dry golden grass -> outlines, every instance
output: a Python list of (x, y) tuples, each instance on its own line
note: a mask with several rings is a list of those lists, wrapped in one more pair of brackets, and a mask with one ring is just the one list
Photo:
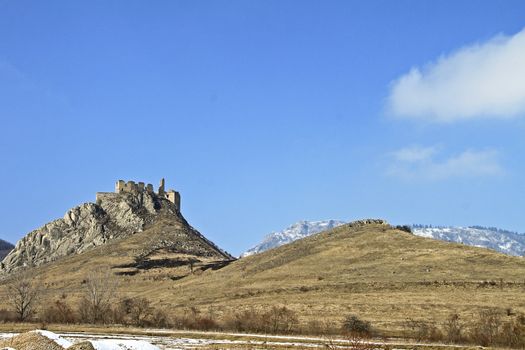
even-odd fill
[[(402, 335), (407, 319), (424, 320), (441, 324), (449, 314), (456, 312), (466, 320), (483, 308), (495, 308), (503, 312), (508, 309), (515, 313), (525, 313), (525, 259), (507, 256), (489, 250), (422, 238), (382, 225), (373, 224), (360, 227), (343, 226), (261, 254), (241, 259), (217, 270), (199, 268), (218, 259), (211, 257), (195, 264), (193, 274), (188, 265), (142, 270), (131, 276), (118, 276), (121, 296), (144, 296), (170, 313), (180, 315), (192, 307), (211, 317), (224, 317), (233, 312), (245, 309), (265, 309), (275, 305), (284, 305), (298, 313), (303, 327), (313, 320), (326, 322), (338, 328), (343, 317), (351, 313), (371, 322), (373, 326), (388, 335)], [(103, 267), (110, 268), (117, 272), (127, 271), (116, 267), (131, 263), (144, 246), (171, 234), (162, 225), (119, 241), (115, 241), (82, 254), (67, 258), (31, 271), (36, 276), (40, 276), (45, 287), (44, 299), (51, 300), (63, 295), (73, 303), (77, 300), (83, 288), (82, 282), (90, 270)], [(187, 261), (191, 256), (160, 251), (151, 257)], [(5, 293), (0, 288), (1, 302), (5, 304)]]

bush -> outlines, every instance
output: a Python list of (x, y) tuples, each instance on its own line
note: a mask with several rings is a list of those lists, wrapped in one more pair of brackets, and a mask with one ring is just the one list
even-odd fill
[(159, 309), (155, 309), (152, 315), (151, 322), (152, 322), (152, 326), (159, 328), (168, 328), (172, 326), (172, 323), (169, 317), (163, 310)]
[(357, 316), (353, 315), (348, 315), (343, 322), (342, 328), (343, 332), (351, 334), (355, 334), (364, 336), (365, 335), (369, 335), (371, 332), (371, 326), (369, 322), (361, 320)]
[(512, 348), (525, 348), (525, 330), (522, 323), (520, 322), (519, 318), (517, 318), (505, 323), (502, 327), (499, 341), (500, 345), (506, 346)]
[(42, 322), (49, 323), (60, 323), (64, 324), (75, 323), (77, 320), (75, 313), (65, 300), (57, 300), (49, 306), (43, 309), (40, 317)]
[(266, 330), (275, 333), (289, 333), (293, 332), (296, 327), (298, 323), (298, 319), (295, 312), (285, 307), (275, 307), (274, 307), (262, 315), (263, 319), (262, 318), (263, 323), (266, 323)]
[(145, 298), (126, 298), (121, 300), (119, 304), (122, 315), (124, 323), (133, 325), (141, 327), (147, 326), (151, 323), (151, 319), (154, 310), (149, 300)]
[(414, 337), (418, 341), (437, 341), (443, 339), (443, 335), (437, 327), (432, 323), (428, 323), (424, 321), (420, 320), (407, 320), (407, 326), (410, 330), (409, 334), (407, 334), (407, 337)]
[(223, 325), (225, 329), (233, 330), (241, 332), (249, 331), (254, 332), (262, 332), (266, 330), (266, 326), (261, 313), (256, 310), (252, 308), (253, 309), (245, 310), (233, 313), (225, 317), (223, 321)]
[(259, 311), (252, 308), (252, 309), (234, 312), (224, 317), (222, 321), (222, 328), (242, 332), (254, 332), (258, 333), (262, 332), (281, 333), (292, 333), (298, 331), (298, 318), (296, 313), (286, 307), (277, 307), (275, 306), (265, 311)]
[(444, 329), (446, 341), (450, 343), (458, 343), (463, 341), (463, 325), (460, 321), (459, 314), (455, 313), (449, 316), (444, 325)]
[(473, 324), (470, 329), (470, 340), (475, 343), (486, 347), (495, 344), (498, 336), (500, 333), (502, 325), (501, 315), (497, 311), (493, 310), (483, 310), (479, 312), (477, 320)]
[(0, 322), (13, 322), (17, 320), (17, 316), (15, 312), (8, 310), (4, 309), (0, 309)]

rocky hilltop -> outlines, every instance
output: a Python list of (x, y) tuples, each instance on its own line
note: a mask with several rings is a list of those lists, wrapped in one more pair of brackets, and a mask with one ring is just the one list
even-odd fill
[(10, 243), (1, 239), (0, 240), (0, 261), (15, 247)]
[[(161, 223), (170, 227), (177, 227), (177, 232), (184, 231), (183, 236), (179, 233), (167, 242), (156, 242), (157, 248), (167, 249), (173, 246), (183, 253), (193, 254), (199, 256), (215, 256), (226, 259), (233, 259), (229, 254), (223, 251), (189, 225), (180, 212), (180, 196), (177, 191), (164, 191), (164, 180), (162, 180), (158, 192), (154, 192), (152, 185), (145, 185), (141, 181), (137, 184), (131, 181), (126, 182), (119, 180), (116, 184), (115, 192), (98, 192), (96, 198), (96, 203), (85, 203), (67, 211), (64, 217), (53, 221), (29, 233), (17, 243), (15, 247), (0, 263), (0, 273), (8, 273), (19, 268), (39, 266), (64, 257), (81, 253), (92, 248), (103, 245), (112, 240), (130, 236), (143, 231), (156, 224)], [(151, 250), (156, 247), (144, 247)], [(191, 241), (193, 244), (184, 244)]]

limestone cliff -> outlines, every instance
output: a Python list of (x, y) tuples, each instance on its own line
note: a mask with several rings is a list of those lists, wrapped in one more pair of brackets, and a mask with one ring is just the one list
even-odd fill
[(212, 254), (227, 259), (233, 259), (230, 255), (220, 249), (205, 238), (188, 224), (181, 214), (177, 205), (163, 196), (149, 191), (140, 192), (97, 193), (97, 203), (85, 203), (70, 210), (60, 219), (55, 220), (29, 233), (17, 243), (15, 247), (4, 259), (0, 264), (0, 273), (7, 273), (21, 268), (38, 266), (58, 259), (67, 256), (81, 253), (94, 247), (102, 245), (111, 240), (122, 238), (141, 232), (158, 223), (175, 223), (177, 227), (182, 227), (186, 236), (178, 239), (174, 236), (172, 246), (184, 247), (185, 252), (193, 250), (181, 241), (191, 241), (188, 237), (200, 242), (199, 247), (195, 246), (195, 255)]

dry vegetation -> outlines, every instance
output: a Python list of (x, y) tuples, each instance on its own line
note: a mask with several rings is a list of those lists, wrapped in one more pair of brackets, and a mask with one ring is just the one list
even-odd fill
[[(417, 237), (405, 232), (381, 225), (371, 225), (355, 228), (344, 226), (276, 249), (227, 264), (200, 257), (161, 251), (149, 256), (147, 262), (136, 263), (143, 247), (170, 234), (169, 229), (160, 225), (126, 239), (115, 241), (82, 254), (33, 270), (34, 275), (42, 278), (42, 291), (38, 317), (53, 322), (82, 322), (87, 316), (81, 313), (91, 272), (98, 269), (109, 269), (118, 283), (111, 306), (111, 315), (96, 321), (197, 329), (228, 329), (242, 331), (325, 334), (340, 333), (344, 322), (351, 316), (368, 323), (372, 334), (454, 342), (473, 342), (477, 344), (516, 344), (523, 339), (523, 316), (525, 309), (525, 260), (482, 249)], [(0, 304), (7, 308), (6, 288), (2, 287)]]

